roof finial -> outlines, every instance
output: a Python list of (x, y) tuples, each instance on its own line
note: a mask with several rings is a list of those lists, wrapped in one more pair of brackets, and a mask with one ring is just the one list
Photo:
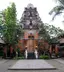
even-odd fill
[(27, 6), (27, 8), (31, 8), (29, 7), (34, 8), (33, 4), (29, 3)]

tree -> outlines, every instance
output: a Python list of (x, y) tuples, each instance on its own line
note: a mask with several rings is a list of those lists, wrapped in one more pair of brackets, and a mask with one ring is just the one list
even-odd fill
[(13, 44), (15, 43), (15, 36), (16, 24), (16, 11), (15, 4), (13, 2), (10, 7), (8, 7), (4, 12), (5, 17), (4, 15), (5, 19), (4, 17), (5, 20), (6, 28), (4, 36), (5, 40), (6, 43)]
[[(59, 27), (57, 28), (55, 26), (52, 25), (50, 25), (46, 23), (45, 24), (44, 23), (41, 25), (41, 28), (39, 32), (39, 34), (41, 39), (42, 38), (43, 40), (46, 40), (48, 43), (51, 43), (51, 39), (53, 43), (53, 40), (54, 40), (54, 42), (58, 40), (56, 38), (60, 35), (64, 33), (64, 30), (60, 29)], [(54, 39), (55, 39), (55, 40)]]
[(62, 5), (64, 5), (64, 0), (55, 0), (57, 1)]
[(47, 24), (44, 24), (44, 28), (45, 28), (50, 37), (49, 41), (50, 39), (49, 43), (58, 43), (58, 36), (61, 36), (59, 35), (64, 34), (64, 30), (63, 30), (58, 27), (57, 29), (55, 26)]
[(49, 13), (51, 16), (54, 12), (54, 16), (52, 18), (53, 21), (55, 17), (60, 14), (63, 13), (64, 7), (64, 0), (55, 0), (59, 2), (59, 5), (53, 8)]
[(49, 42), (50, 36), (46, 30), (45, 26), (44, 25), (43, 23), (41, 26), (41, 30), (39, 32), (40, 37), (43, 37), (41, 38)]
[(55, 26), (47, 24), (44, 24), (44, 27), (50, 36), (51, 37), (56, 37), (61, 34), (64, 33), (64, 30), (63, 30), (58, 27), (57, 29)]
[(15, 46), (13, 45), (17, 44), (22, 32), (20, 31), (22, 31), (20, 26), (17, 24), (16, 11), (16, 7), (14, 3), (12, 3), (11, 6), (10, 6), (6, 9), (3, 11), (3, 13), (5, 21), (5, 27), (6, 27), (3, 33), (5, 34), (3, 34), (4, 38), (4, 41), (10, 45)]
[[(16, 48), (17, 43), (18, 44), (19, 39), (20, 39), (22, 34), (23, 34), (21, 26), (17, 23), (17, 20), (16, 15), (17, 17), (16, 11), (16, 7), (14, 3), (11, 4), (11, 5), (7, 7), (8, 8), (2, 11), (3, 18), (4, 22), (3, 20), (3, 25), (1, 25), (2, 30), (1, 28), (4, 42), (7, 44), (7, 50), (8, 52), (11, 48), (11, 51), (13, 47), (15, 52)], [(12, 50), (12, 52), (10, 51), (8, 55), (12, 57), (13, 55), (12, 56), (13, 52)], [(7, 56), (7, 51), (6, 54)], [(1, 21), (2, 21), (2, 20), (1, 19)]]
[(5, 27), (4, 26), (5, 22), (4, 21), (3, 13), (4, 12), (0, 11), (0, 38), (4, 37), (3, 36), (3, 31)]

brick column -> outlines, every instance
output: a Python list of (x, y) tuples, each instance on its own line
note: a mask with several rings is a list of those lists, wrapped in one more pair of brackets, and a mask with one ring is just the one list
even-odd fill
[(50, 55), (52, 52), (52, 45), (50, 45), (50, 50), (49, 48)]
[(58, 51), (58, 46), (56, 44), (55, 48), (55, 52), (57, 55)]

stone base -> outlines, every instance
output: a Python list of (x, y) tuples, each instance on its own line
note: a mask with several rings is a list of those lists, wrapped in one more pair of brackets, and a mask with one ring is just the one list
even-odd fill
[(49, 64), (44, 60), (20, 60), (16, 62), (17, 63), (12, 66), (8, 68), (11, 70), (32, 70), (30, 69), (35, 70), (40, 70), (38, 69), (47, 70), (55, 70), (56, 68)]

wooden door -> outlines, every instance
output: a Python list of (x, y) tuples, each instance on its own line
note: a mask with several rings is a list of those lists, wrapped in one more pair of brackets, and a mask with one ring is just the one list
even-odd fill
[(30, 39), (27, 41), (27, 48), (28, 52), (33, 52), (34, 50), (34, 40)]
[(34, 52), (34, 36), (30, 36), (28, 37), (29, 39), (27, 41), (27, 48), (28, 52)]

